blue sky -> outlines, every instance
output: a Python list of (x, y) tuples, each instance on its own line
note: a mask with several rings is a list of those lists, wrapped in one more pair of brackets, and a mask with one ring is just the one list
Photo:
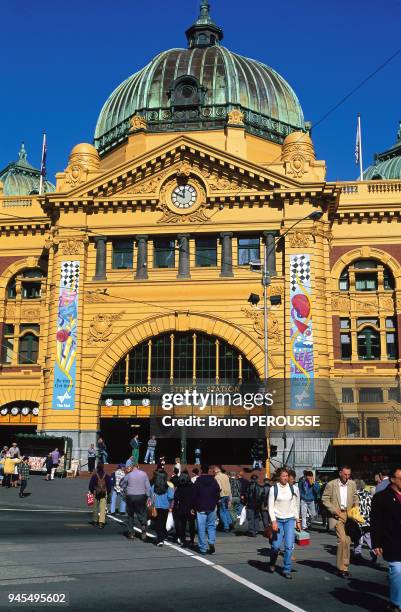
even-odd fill
[[(48, 178), (54, 181), (54, 173), (66, 168), (69, 151), (78, 142), (92, 142), (96, 120), (103, 103), (114, 88), (162, 50), (186, 45), (185, 30), (197, 17), (199, 0), (68, 0), (35, 0), (3, 0), (1, 10), (2, 24), (0, 42), (2, 65), (0, 107), (2, 122), (1, 130), (0, 169), (17, 157), (20, 141), (25, 140), (29, 161), (36, 166), (40, 165), (41, 133), (45, 129), (48, 135)], [(298, 95), (307, 120), (317, 123), (321, 117), (400, 47), (401, 0), (393, 0), (379, 4), (377, 0), (329, 1), (313, 0), (271, 2), (267, 0), (211, 0), (211, 16), (225, 30), (224, 44), (233, 51), (260, 60), (273, 67), (287, 79)], [(374, 152), (382, 151), (394, 143), (401, 113), (401, 53), (312, 132), (318, 158), (327, 160), (329, 180), (353, 180), (358, 173), (354, 157), (357, 112), (362, 114), (364, 166), (370, 165)]]

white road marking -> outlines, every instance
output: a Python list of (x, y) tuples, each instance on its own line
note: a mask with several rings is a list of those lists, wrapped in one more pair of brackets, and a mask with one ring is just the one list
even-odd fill
[(66, 576), (55, 576), (53, 577), (49, 577), (25, 578), (21, 577), (17, 579), (4, 580), (0, 580), (0, 586), (10, 586), (14, 585), (19, 586), (29, 584), (39, 584), (52, 583), (65, 582), (76, 581), (77, 579), (72, 577)]
[[(241, 584), (266, 598), (271, 600), (292, 612), (305, 612), (305, 610), (294, 605), (282, 598), (262, 588), (248, 580), (220, 565), (219, 565), (188, 550), (184, 549), (169, 542), (165, 542), (166, 546), (172, 548), (185, 555), (190, 556)], [(74, 578), (64, 577), (53, 577), (55, 578), (27, 579), (23, 582), (26, 583), (57, 582), (75, 580)], [(89, 512), (86, 510), (40, 510), (18, 509), (0, 509), (0, 510), (7, 511), (44, 512)], [(21, 584), (22, 580), (0, 581), (0, 585)], [(107, 517), (121, 524), (126, 524), (124, 521), (108, 514)], [(151, 538), (156, 538), (154, 534), (147, 532), (147, 536)], [(134, 527), (134, 530), (141, 533), (141, 529)]]
[(262, 588), (248, 580), (220, 565), (216, 564), (208, 559), (200, 556), (190, 551), (184, 549), (166, 541), (166, 545), (203, 563), (209, 566), (230, 578), (236, 581), (266, 598), (271, 600), (292, 612), (305, 612), (304, 610), (294, 605), (282, 598)]
[(18, 508), (0, 508), (0, 511), (25, 512), (37, 512), (60, 513), (87, 513), (92, 511), (88, 510), (64, 509), (36, 509), (22, 508), (24, 509)]

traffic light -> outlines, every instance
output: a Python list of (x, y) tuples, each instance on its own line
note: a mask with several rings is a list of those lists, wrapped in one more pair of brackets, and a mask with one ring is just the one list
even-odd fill
[(270, 445), (270, 457), (277, 457), (277, 446), (275, 445)]

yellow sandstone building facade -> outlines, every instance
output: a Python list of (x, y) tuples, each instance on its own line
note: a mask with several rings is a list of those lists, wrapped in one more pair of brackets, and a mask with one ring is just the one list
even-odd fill
[[(289, 462), (298, 468), (346, 459), (360, 466), (391, 463), (401, 447), (399, 333), (401, 310), (401, 141), (380, 156), (361, 182), (327, 182), (325, 161), (317, 161), (309, 129), (294, 91), (273, 69), (227, 50), (221, 43), (224, 33), (210, 18), (208, 2), (202, 2), (199, 18), (187, 32), (188, 48), (165, 51), (119, 86), (104, 105), (98, 120), (94, 143), (75, 145), (63, 171), (38, 195), (39, 172), (30, 166), (23, 147), (18, 160), (0, 172), (0, 333), (2, 340), (0, 375), (0, 432), (5, 444), (16, 431), (65, 436), (73, 439), (73, 456), (86, 457), (86, 448), (100, 436), (105, 438), (112, 462), (126, 458), (133, 431), (146, 441), (152, 411), (163, 414), (158, 401), (161, 392), (196, 388), (223, 393), (264, 383), (264, 321), (261, 277), (249, 268), (263, 266), (266, 252), (268, 311), (268, 381), (284, 382), (269, 415), (320, 415), (320, 427), (305, 428), (279, 424), (266, 431), (272, 448), (277, 447), (276, 463)], [(223, 430), (212, 440), (187, 440), (188, 461), (198, 445), (210, 460), (231, 463), (248, 462), (252, 439), (228, 440)], [(159, 449), (174, 459), (186, 434), (160, 442)], [(224, 414), (224, 408), (190, 409), (192, 414)], [(231, 413), (243, 416), (248, 411), (238, 406)], [(188, 405), (174, 411), (188, 414)]]

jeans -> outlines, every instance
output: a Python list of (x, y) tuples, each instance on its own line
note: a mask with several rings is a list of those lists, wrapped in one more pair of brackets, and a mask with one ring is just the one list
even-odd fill
[(229, 497), (228, 496), (224, 496), (220, 498), (219, 503), (219, 509), (221, 522), (223, 523), (223, 528), (227, 531), (232, 523), (232, 519), (228, 508)]
[(260, 516), (259, 511), (253, 508), (247, 508), (247, 512), (248, 530), (250, 533), (256, 535), (259, 531), (260, 523), (259, 525)]
[(277, 519), (277, 523), (279, 528), (276, 539), (273, 539), (272, 546), (270, 564), (274, 566), (283, 541), (284, 539), (284, 557), (283, 570), (286, 574), (291, 572), (291, 560), (292, 552), (295, 540), (295, 519), (291, 518), (287, 519)]
[(311, 520), (315, 518), (316, 514), (316, 508), (315, 501), (310, 501), (302, 500), (301, 498), (300, 504), (302, 523), (302, 529), (306, 529), (307, 527), (307, 517), (309, 511), (310, 518)]
[(117, 501), (118, 501), (119, 508), (119, 512), (121, 513), (125, 513), (126, 509), (126, 503), (121, 493), (116, 493), (118, 492), (114, 489), (112, 490), (111, 499), (111, 505), (110, 510), (111, 514), (115, 513), (116, 509)]
[(130, 534), (133, 534), (134, 530), (134, 519), (136, 515), (143, 531), (145, 531), (147, 522), (146, 509), (146, 495), (126, 495), (126, 504), (128, 516), (128, 529)]
[(147, 448), (146, 454), (144, 459), (144, 463), (154, 463), (155, 449), (156, 448)]
[(196, 456), (195, 459), (195, 465), (200, 465), (201, 463), (200, 457), (198, 456)]
[(23, 494), (27, 486), (27, 479), (21, 479), (20, 484), (20, 489), (19, 496), (22, 497), (23, 497)]
[(207, 531), (207, 539), (209, 544), (215, 544), (216, 536), (216, 511), (214, 510), (209, 512), (197, 512), (197, 520), (198, 536), (199, 550), (204, 553), (207, 552), (207, 548), (206, 533)]
[(388, 561), (389, 569), (390, 597), (391, 603), (396, 606), (401, 607), (401, 561)]
[(11, 486), (11, 474), (4, 474), (2, 484), (3, 488), (4, 487), (10, 488)]

